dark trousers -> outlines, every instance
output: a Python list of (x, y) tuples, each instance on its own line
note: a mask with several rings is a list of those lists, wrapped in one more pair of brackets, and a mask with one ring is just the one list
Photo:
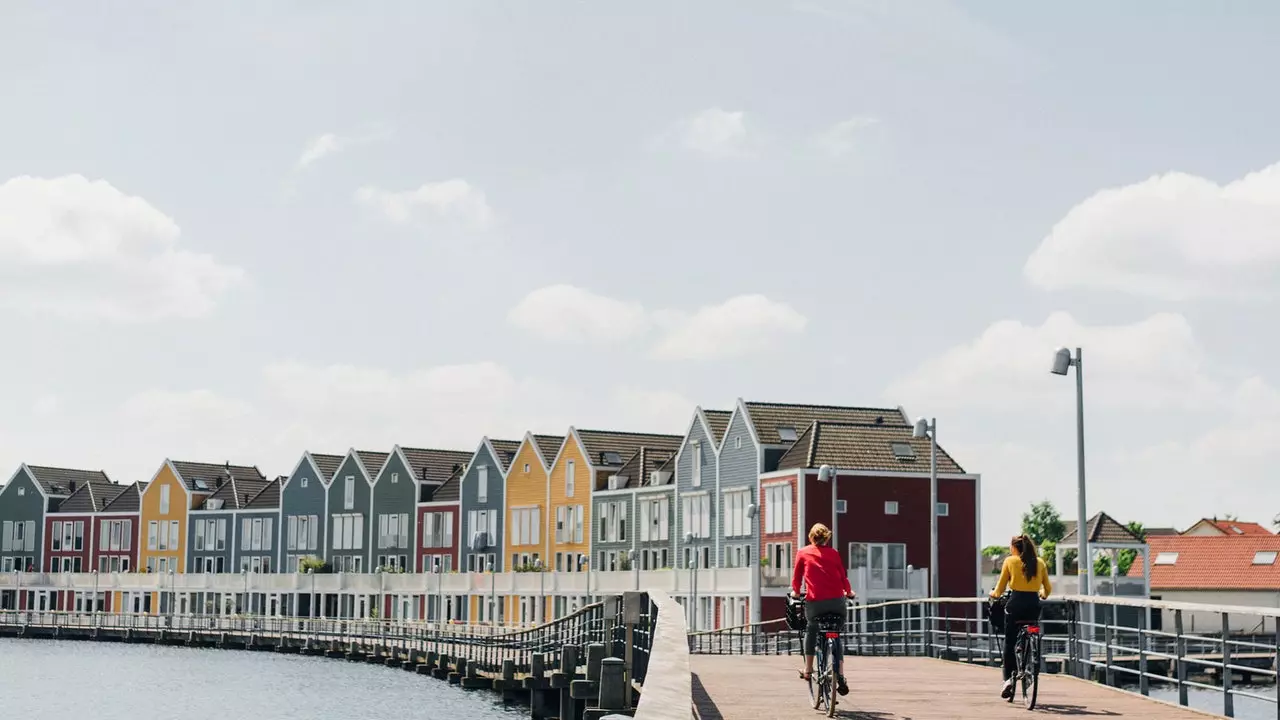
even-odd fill
[(818, 625), (814, 620), (823, 615), (838, 615), (841, 619), (842, 626), (846, 616), (847, 602), (844, 597), (814, 601), (806, 601), (805, 605), (806, 625), (806, 631), (804, 645), (804, 652), (806, 656), (814, 655), (817, 642)]
[(1040, 598), (1038, 592), (1013, 591), (1007, 605), (1004, 623), (1005, 633), (1003, 660), (1003, 680), (1009, 680), (1016, 668), (1015, 649), (1019, 627), (1019, 622), (1034, 622), (1039, 620), (1041, 607)]

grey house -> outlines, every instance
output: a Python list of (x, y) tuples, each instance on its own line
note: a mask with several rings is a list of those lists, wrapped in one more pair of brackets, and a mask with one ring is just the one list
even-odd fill
[(86, 482), (111, 482), (104, 472), (28, 465), (23, 463), (0, 492), (0, 572), (25, 571), (38, 571), (45, 567), (44, 532), (46, 514)]
[[(520, 441), (496, 440), (485, 437), (465, 462), (465, 472), (459, 478), (456, 498), (464, 528), (473, 528), (482, 526), (488, 528), (487, 546), (500, 549), (505, 547), (505, 531), (509, 520), (506, 516), (506, 478), (513, 460), (521, 445)], [(502, 552), (495, 552), (497, 571), (501, 572), (532, 563), (536, 554), (525, 553), (523, 558), (517, 554), (507, 559)], [(460, 539), (460, 556), (471, 554), (472, 549), (469, 545), (473, 538), (465, 537)], [(445, 502), (453, 492), (437, 492), (430, 500)]]
[(674, 462), (674, 491), (671, 510), (677, 520), (671, 534), (684, 551), (678, 565), (686, 567), (694, 548), (685, 548), (683, 539), (686, 533), (693, 533), (702, 568), (719, 564), (713, 541), (719, 504), (715, 490), (719, 467), (719, 451), (733, 415), (730, 411), (708, 410), (698, 407), (695, 411)]
[(279, 538), (276, 546), (280, 548), (281, 570), (289, 572), (298, 571), (300, 559), (310, 556), (323, 559), (327, 552), (328, 506), (328, 488), (345, 456), (305, 452), (292, 473), (281, 484), (279, 504)]
[(594, 526), (592, 537), (595, 568), (605, 572), (629, 570), (635, 567), (646, 570), (670, 567), (675, 545), (672, 510), (674, 490), (671, 470), (676, 454), (670, 447), (641, 446), (628, 457), (619, 470), (608, 478), (606, 488), (592, 492)]
[[(775, 471), (782, 456), (814, 421), (877, 424), (909, 424), (902, 408), (882, 408), (748, 402), (739, 398), (718, 451), (718, 471), (714, 496), (717, 502), (711, 512), (714, 549), (712, 556), (718, 566), (755, 566), (758, 550), (758, 521), (750, 521), (746, 516), (748, 506), (760, 506), (760, 474)], [(728, 504), (734, 528), (723, 528), (726, 513), (718, 510)], [(792, 498), (791, 503), (798, 505), (800, 498)]]
[(373, 550), (370, 546), (370, 518), (373, 480), (382, 469), (390, 453), (351, 450), (346, 455), (327, 488), (328, 537), (325, 556), (335, 572), (364, 573), (372, 570)]
[(372, 551), (374, 568), (395, 569), (410, 572), (415, 569), (418, 543), (418, 502), (428, 500), (454, 474), (460, 472), (471, 455), (463, 451), (406, 448), (396, 445), (386, 459), (371, 487), (371, 510), (368, 543)]
[[(201, 500), (197, 506), (190, 511), (188, 520), (187, 565), (193, 573), (221, 573), (238, 572), (240, 566), (235, 560), (235, 550), (240, 529), (238, 522), (238, 512), (247, 507), (251, 499), (264, 489), (268, 484), (267, 480), (231, 474), (211, 479), (215, 486), (214, 492)], [(257, 532), (263, 532), (260, 523)]]
[(277, 529), (280, 523), (280, 497), (281, 477), (262, 484), (257, 493), (248, 496), (248, 502), (243, 504), (236, 514), (237, 530), (231, 568), (240, 571), (268, 573), (280, 571), (280, 548), (277, 538)]

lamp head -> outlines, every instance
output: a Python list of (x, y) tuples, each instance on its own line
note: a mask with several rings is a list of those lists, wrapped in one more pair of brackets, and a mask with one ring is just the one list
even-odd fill
[(1060, 347), (1055, 352), (1051, 369), (1051, 373), (1058, 375), (1066, 375), (1072, 363), (1072, 359), (1070, 351), (1064, 347)]
[(821, 482), (827, 482), (832, 481), (835, 475), (835, 472), (832, 466), (824, 464), (825, 465), (820, 466), (818, 474), (818, 480)]
[(684, 536), (684, 542), (687, 544), (691, 544), (694, 538), (692, 532), (686, 532)]
[(758, 507), (754, 504), (748, 504), (746, 508), (746, 512), (748, 519), (754, 519), (757, 515), (758, 511)]
[(922, 417), (916, 420), (913, 431), (913, 437), (917, 439), (922, 439), (927, 437), (930, 429), (928, 421)]

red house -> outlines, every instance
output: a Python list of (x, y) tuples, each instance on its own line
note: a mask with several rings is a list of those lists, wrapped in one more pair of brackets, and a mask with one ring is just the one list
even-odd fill
[(418, 572), (450, 572), (458, 569), (458, 547), (460, 532), (460, 486), (464, 469), (458, 469), (437, 489), (424, 488), (424, 493), (429, 499), (418, 503), (418, 543), (416, 568)]
[[(69, 481), (70, 494), (46, 514), (44, 532), (44, 570), (50, 573), (82, 573), (92, 571), (91, 557), (93, 544), (94, 514), (104, 508), (108, 502), (120, 492), (121, 487), (111, 482), (104, 472), (83, 473), (83, 478)], [(52, 609), (66, 611), (91, 609), (92, 605), (85, 604), (90, 598), (82, 598), (79, 608), (76, 604), (76, 592), (56, 592), (51, 600)]]
[[(806, 545), (808, 528), (818, 521), (835, 528), (838, 548), (853, 576), (867, 583), (861, 590), (864, 602), (927, 595), (928, 582), (923, 573), (917, 582), (921, 592), (912, 593), (908, 567), (927, 568), (930, 563), (930, 440), (914, 438), (911, 425), (889, 423), (867, 424), (817, 421), (811, 424), (779, 460), (778, 470), (760, 475), (760, 552), (774, 578), (762, 591), (761, 610), (763, 619), (782, 618), (795, 550)], [(980, 593), (979, 475), (966, 473), (940, 446), (937, 450), (939, 594), (944, 597), (974, 597)], [(826, 464), (837, 470), (837, 520), (833, 522), (832, 483), (819, 481), (819, 468)]]
[(129, 572), (137, 570), (139, 522), (141, 495), (146, 486), (147, 482), (136, 482), (123, 488), (94, 517), (94, 541), (91, 552), (91, 564), (100, 574), (114, 572)]

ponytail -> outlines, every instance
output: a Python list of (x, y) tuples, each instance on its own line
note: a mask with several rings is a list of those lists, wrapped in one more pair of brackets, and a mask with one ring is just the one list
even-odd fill
[(1038, 573), (1038, 558), (1035, 545), (1031, 538), (1025, 535), (1015, 536), (1011, 544), (1017, 550), (1023, 565), (1023, 572), (1025, 579), (1029, 581), (1035, 579)]

